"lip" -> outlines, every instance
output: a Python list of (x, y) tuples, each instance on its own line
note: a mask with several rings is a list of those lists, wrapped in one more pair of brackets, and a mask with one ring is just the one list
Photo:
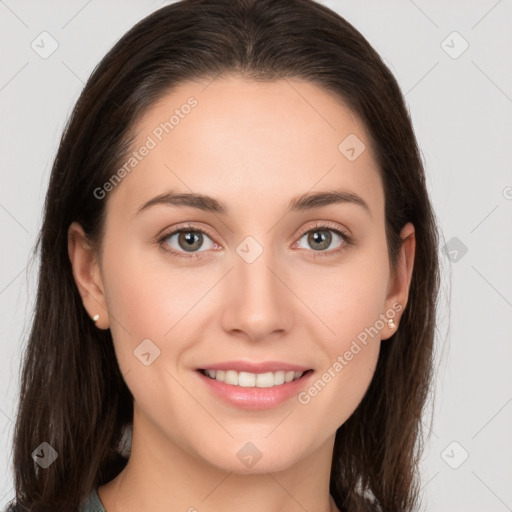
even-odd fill
[[(213, 394), (228, 404), (235, 407), (248, 410), (259, 410), (273, 408), (285, 402), (294, 396), (297, 396), (302, 389), (309, 384), (310, 380), (315, 373), (312, 369), (308, 371), (298, 379), (291, 382), (268, 388), (248, 387), (244, 387), (227, 384), (211, 378), (203, 374), (200, 370), (196, 370), (195, 373)], [(231, 366), (227, 369), (236, 369)], [(210, 369), (218, 369), (216, 368), (207, 368)]]
[(234, 370), (238, 372), (261, 373), (284, 371), (294, 371), (305, 372), (312, 368), (278, 361), (254, 362), (245, 360), (235, 360), (233, 361), (229, 361), (212, 364), (207, 364), (196, 369), (201, 370)]

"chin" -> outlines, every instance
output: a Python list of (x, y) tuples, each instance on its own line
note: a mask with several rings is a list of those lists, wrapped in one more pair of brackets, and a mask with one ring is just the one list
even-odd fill
[(259, 474), (283, 471), (297, 463), (299, 452), (291, 445), (287, 443), (284, 449), (282, 443), (274, 445), (268, 440), (255, 441), (233, 442), (226, 446), (221, 453), (205, 454), (201, 457), (212, 465), (224, 471), (239, 474)]

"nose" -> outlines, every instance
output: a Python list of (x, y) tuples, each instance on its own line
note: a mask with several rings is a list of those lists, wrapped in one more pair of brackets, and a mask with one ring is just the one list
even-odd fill
[(222, 325), (225, 331), (255, 341), (282, 335), (290, 330), (293, 320), (293, 293), (286, 287), (286, 269), (274, 260), (270, 250), (264, 252), (254, 261), (250, 264), (241, 257), (235, 256), (234, 267), (226, 280), (224, 291), (225, 295), (224, 308), (222, 314)]

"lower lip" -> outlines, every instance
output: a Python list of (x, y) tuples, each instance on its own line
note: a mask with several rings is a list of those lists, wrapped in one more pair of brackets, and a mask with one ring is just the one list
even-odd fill
[(291, 382), (276, 386), (264, 388), (254, 387), (244, 387), (227, 384), (211, 378), (197, 370), (196, 372), (202, 380), (214, 394), (229, 404), (239, 408), (257, 410), (272, 408), (281, 404), (292, 397), (297, 395), (302, 390), (313, 374), (312, 370), (307, 371), (298, 379)]

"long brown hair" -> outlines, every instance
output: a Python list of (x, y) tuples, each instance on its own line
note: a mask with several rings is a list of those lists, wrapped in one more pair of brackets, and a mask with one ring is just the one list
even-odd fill
[[(329, 489), (338, 507), (347, 512), (370, 511), (409, 512), (419, 505), (418, 464), (423, 444), (421, 419), (433, 377), (433, 349), (439, 280), (438, 229), (426, 188), (424, 170), (409, 114), (395, 78), (365, 38), (341, 16), (312, 0), (184, 0), (159, 9), (135, 25), (104, 57), (88, 80), (66, 125), (53, 166), (44, 208), (44, 221), (33, 253), (40, 251), (40, 268), (34, 317), (22, 364), (19, 410), (14, 432), (13, 457), (17, 510), (64, 512), (77, 510), (91, 490), (113, 479), (128, 462), (118, 449), (125, 427), (132, 422), (133, 398), (120, 373), (109, 330), (98, 330), (88, 317), (73, 278), (67, 247), (67, 231), (72, 221), (79, 221), (92, 242), (101, 240), (107, 200), (99, 200), (93, 192), (112, 176), (128, 152), (138, 118), (178, 83), (233, 72), (253, 80), (270, 81), (288, 77), (308, 80), (337, 95), (364, 122), (376, 154), (384, 188), (386, 233), (390, 263), (395, 266), (400, 248), (400, 230), (408, 221), (415, 225), (416, 251), (408, 302), (396, 333), (383, 344), (373, 381), (354, 414), (337, 430)], [(59, 454), (57, 461), (44, 470), (33, 461), (32, 452), (45, 441)]]

